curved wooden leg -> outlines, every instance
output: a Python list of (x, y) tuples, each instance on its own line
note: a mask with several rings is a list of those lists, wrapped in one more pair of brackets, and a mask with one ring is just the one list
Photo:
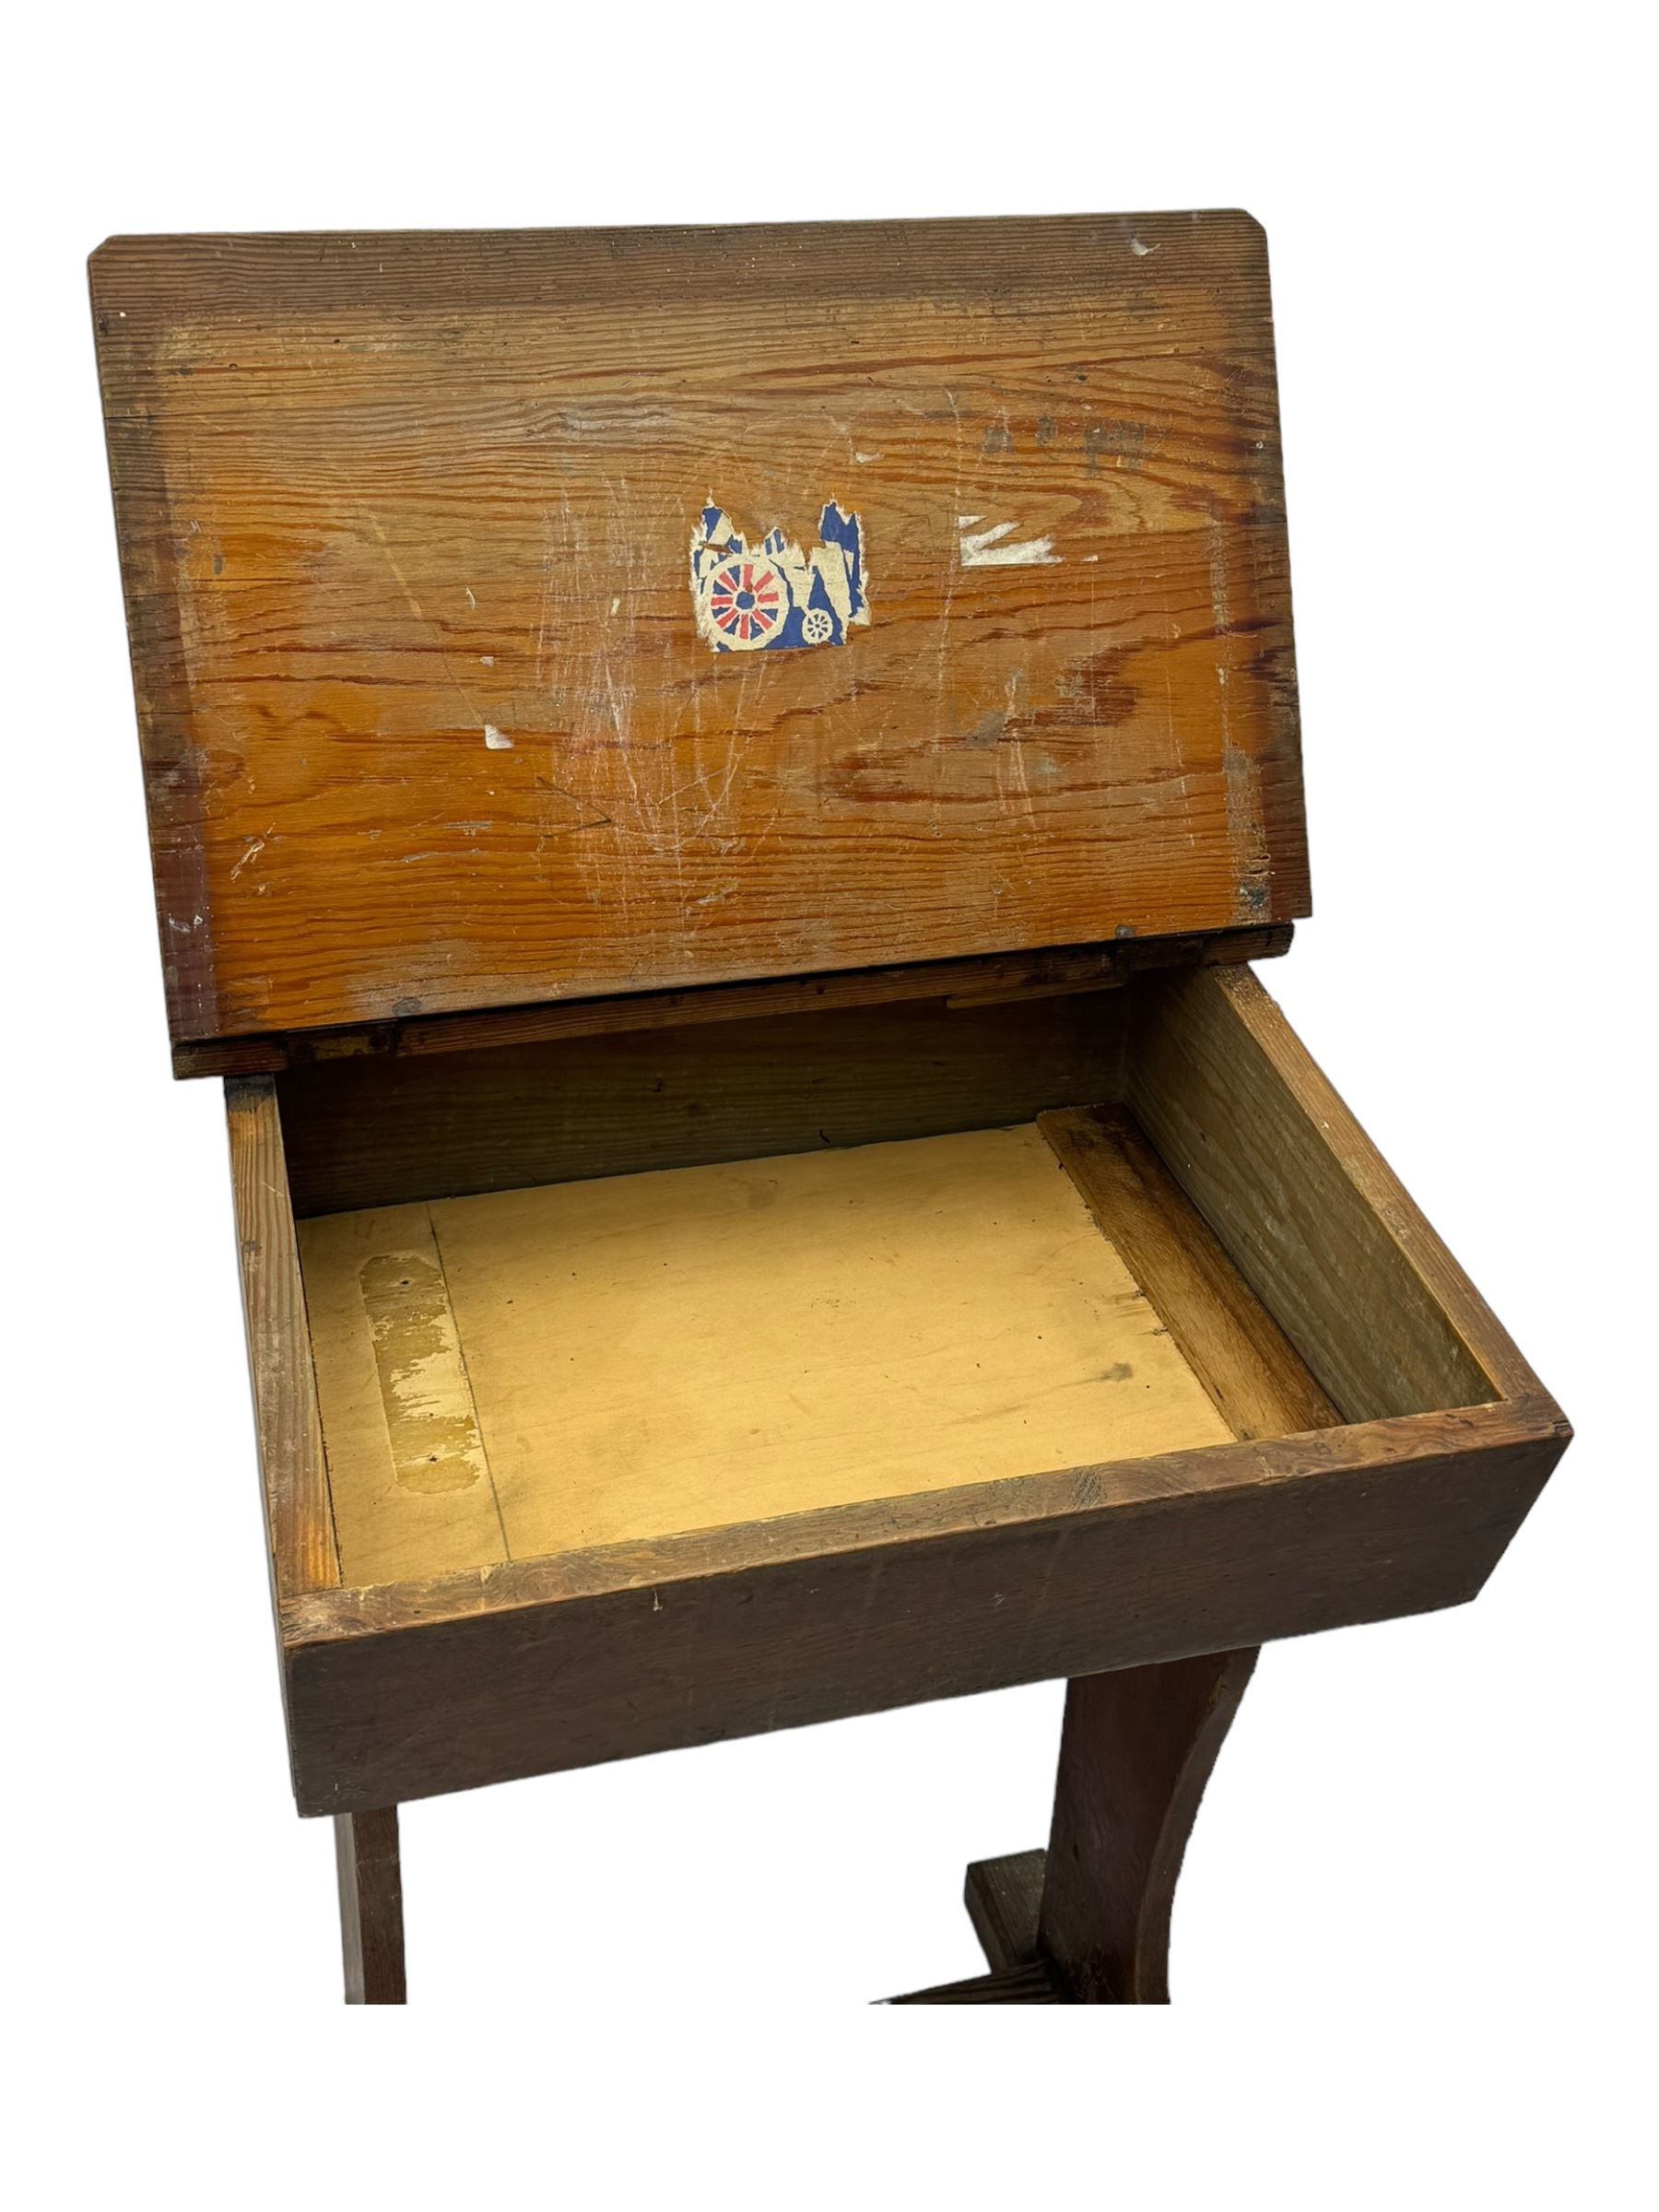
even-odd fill
[(1055, 1970), (1073, 2002), (1167, 2004), (1171, 1915), (1175, 1883), (1203, 1792), (1259, 1654), (1247, 1649), (1073, 1680), (1068, 1687), (1053, 1827), (1044, 1870), (1036, 1936), (1038, 1951)]
[(347, 2004), (401, 2005), (406, 2003), (400, 1857), (396, 1807), (359, 1814), (335, 1816), (335, 1823)]
[(991, 1966), (991, 1974), (899, 2001), (934, 2003), (1167, 2003), (1171, 1912), (1176, 1879), (1205, 1786), (1259, 1654), (1252, 1648), (1071, 1680), (1068, 1688), (1050, 1846), (969, 1865), (964, 1900)]

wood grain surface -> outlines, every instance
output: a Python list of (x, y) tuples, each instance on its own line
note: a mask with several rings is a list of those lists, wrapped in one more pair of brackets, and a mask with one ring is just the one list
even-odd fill
[(1031, 1125), (547, 1186), (308, 1220), (299, 1230), (344, 1579), (377, 1583), (732, 1523), (761, 1523), (810, 1509), (1225, 1441), (1230, 1432), (1163, 1324)]
[(762, 1016), (936, 1002), (953, 1007), (1100, 992), (1159, 969), (1201, 964), (1234, 964), (1283, 956), (1293, 938), (1294, 924), (1288, 923), (1197, 935), (1121, 940), (1109, 945), (1041, 947), (1013, 953), (605, 998), (567, 1000), (314, 1030), (260, 1033), (175, 1044), (172, 1069), (179, 1077), (268, 1073), (347, 1060), (394, 1060), (468, 1052), (479, 1047), (558, 1041), (644, 1030), (747, 1021)]
[(359, 1059), (290, 1069), (277, 1078), (293, 1203), (301, 1215), (879, 1141), (1032, 1120), (1042, 1108), (1118, 1096), (1128, 1011), (1122, 991), (948, 1008), (944, 1003), (844, 1007), (724, 1024), (633, 1031), (382, 1062)]
[[(1230, 213), (690, 230), (112, 240), (93, 257), (92, 291), (147, 785), (171, 1029), (178, 1041), (438, 1016), (451, 1011), (1287, 921), (1309, 906), (1269, 302), (1263, 234), (1246, 215)], [(716, 653), (696, 627), (690, 536), (712, 499), (747, 535), (813, 540), (826, 501), (858, 517), (869, 621), (814, 648)]]
[(1336, 1425), (1342, 1418), (1260, 1300), (1250, 1291), (1203, 1217), (1176, 1182), (1126, 1111), (1112, 1106), (1053, 1111), (1039, 1116), (1038, 1127), (1062, 1161), (1106, 1237), (1110, 1238), (1234, 1436), (1243, 1440)]
[(1037, 2004), (1052, 2005), (1065, 2002), (1052, 1970), (1040, 1960), (886, 2000), (888, 2005)]
[(1125, 1088), (1137, 1121), (1323, 1388), (1351, 1421), (1541, 1394), (1537, 1378), (1292, 1030), (1280, 1009), (1252, 973), (1207, 970), (1150, 979), (1135, 1002)]
[(349, 2005), (404, 2005), (406, 2001), (403, 1903), (398, 1818), (395, 1806), (335, 1817), (335, 1832), (346, 2002)]
[(1036, 1947), (1071, 1998), (1081, 2003), (1168, 2003), (1171, 1921), (1175, 1886), (1203, 1793), (1256, 1663), (1259, 1652), (1248, 1649), (1201, 1653), (1173, 1663), (1074, 1678), (1068, 1688), (1053, 1821), (1046, 1856)]
[(338, 1582), (339, 1571), (298, 1244), (275, 1086), (268, 1077), (233, 1079), (226, 1085), (233, 1205), (239, 1246), (245, 1325), (275, 1593), (279, 1597)]
[(857, 1505), (408, 1583), (305, 1594), (281, 1608), (295, 1794), (302, 1813), (336, 1812), (1000, 1687), (1155, 1663), (1465, 1602), (1480, 1589), (1548, 1475), (1569, 1433), (1550, 1402), (1539, 1398), (1197, 1450)]
[(970, 1864), (964, 1880), (964, 1903), (993, 1973), (1032, 1964), (1039, 1958), (1038, 1933), (1046, 1853), (1041, 1848)]

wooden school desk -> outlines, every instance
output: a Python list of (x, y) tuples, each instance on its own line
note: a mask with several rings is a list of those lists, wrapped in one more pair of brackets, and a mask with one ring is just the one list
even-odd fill
[(348, 1997), (398, 2003), (406, 1993), (396, 1806), (428, 1794), (1040, 1678), (1070, 1678), (1049, 1847), (969, 1869), (968, 1901), (991, 1971), (908, 2002), (1161, 2001), (1171, 1893), (1196, 1803), (1263, 1641), (1463, 1602), (1479, 1591), (1566, 1443), (1563, 1417), (1327, 1084), (1247, 963), (1283, 953), (1310, 900), (1265, 242), (1249, 217), (1232, 213), (713, 229), (114, 239), (91, 274), (176, 1072), (224, 1077), (293, 1783), (300, 1812), (336, 1822)]

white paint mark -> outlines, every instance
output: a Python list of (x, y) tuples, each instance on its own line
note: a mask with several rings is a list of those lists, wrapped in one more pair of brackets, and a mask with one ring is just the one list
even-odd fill
[(477, 604), (476, 597), (470, 587), (463, 587), (470, 607), (476, 610)]
[(496, 663), (496, 655), (487, 653), (479, 656), (480, 664), (485, 666), (494, 666)]
[(854, 450), (853, 459), (859, 464), (868, 464), (879, 461), (883, 456), (879, 451), (864, 451)]
[(1130, 243), (1130, 251), (1138, 257), (1145, 257), (1159, 250), (1156, 242), (1149, 245), (1144, 242), (1137, 237), (1132, 237)]
[(613, 596), (610, 606), (610, 613), (613, 618), (618, 613), (620, 606), (620, 595)]
[(494, 725), (487, 723), (482, 729), (487, 748), (493, 750), (513, 749), (513, 740)]
[(1053, 552), (1052, 538), (1046, 535), (1029, 539), (1015, 539), (1012, 535), (1020, 526), (1015, 522), (1000, 523), (982, 530), (971, 527), (983, 520), (978, 515), (958, 516), (961, 567), (1038, 565), (1057, 565), (1062, 558)]

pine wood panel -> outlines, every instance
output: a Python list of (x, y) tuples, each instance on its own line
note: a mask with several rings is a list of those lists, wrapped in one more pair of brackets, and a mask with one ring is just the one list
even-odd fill
[(1034, 948), (1022, 952), (603, 999), (571, 1000), (309, 1031), (240, 1036), (174, 1045), (173, 1071), (179, 1077), (268, 1073), (352, 1059), (394, 1060), (465, 1052), (480, 1047), (552, 1041), (685, 1026), (723, 1024), (775, 1015), (938, 1001), (954, 1008), (1036, 997), (1064, 996), (1114, 988), (1153, 970), (1194, 964), (1233, 964), (1282, 956), (1293, 939), (1293, 924), (1193, 935), (1124, 940), (1109, 945)]
[[(728, 230), (112, 241), (93, 259), (93, 294), (145, 755), (172, 1031), (180, 1041), (1288, 920), (1308, 905), (1266, 261), (1258, 226), (1226, 214)], [(700, 509), (712, 499), (754, 542), (771, 525), (808, 541), (826, 501), (857, 515), (870, 620), (813, 649), (715, 653), (695, 623), (688, 551)]]
[(1290, 1029), (1279, 1008), (1248, 970), (1151, 979), (1136, 999), (1126, 1070), (1129, 1104), (1166, 1163), (1222, 1241), (1232, 1262), (1347, 1418), (1360, 1420), (1533, 1394), (1541, 1388), (1535, 1375)]
[(294, 1206), (300, 1215), (913, 1136), (1031, 1120), (1043, 1108), (1119, 1095), (1127, 1008), (1123, 992), (949, 1008), (943, 1003), (832, 1010), (392, 1060), (353, 1060), (290, 1070), (278, 1078)]
[(337, 1583), (338, 1568), (301, 1274), (277, 1100), (269, 1077), (235, 1079), (226, 1087), (233, 1205), (239, 1244), (244, 1317), (275, 1591), (280, 1595)]
[(1277, 1324), (1234, 1268), (1218, 1240), (1126, 1112), (1112, 1106), (1047, 1112), (1037, 1124), (1070, 1174), (1104, 1234), (1112, 1240), (1235, 1436), (1243, 1440), (1335, 1425), (1342, 1418)]

